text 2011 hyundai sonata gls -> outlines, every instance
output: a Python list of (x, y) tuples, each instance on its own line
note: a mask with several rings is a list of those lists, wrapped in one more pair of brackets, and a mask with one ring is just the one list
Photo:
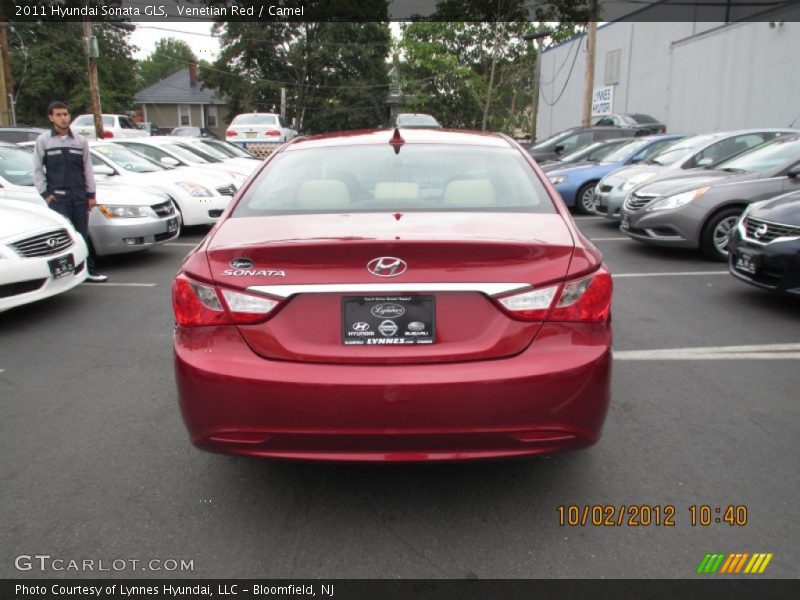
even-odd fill
[(611, 279), (597, 250), (579, 232), (546, 178), (519, 146), (504, 136), (461, 132), (403, 129), (299, 138), (276, 151), (240, 193), (203, 242), (185, 260), (173, 285), (175, 366), (180, 405), (192, 442), (201, 448), (224, 453), (282, 458), (348, 461), (437, 461), (532, 455), (585, 447), (598, 441), (608, 405), (611, 368)]

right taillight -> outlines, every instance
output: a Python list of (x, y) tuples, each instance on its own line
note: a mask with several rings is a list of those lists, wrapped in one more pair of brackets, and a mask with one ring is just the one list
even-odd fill
[(267, 137), (279, 137), (281, 134), (281, 132), (277, 130), (268, 130), (264, 132)]
[(238, 136), (238, 132), (234, 130), (227, 130), (226, 133), (226, 137), (234, 137)]
[(591, 275), (545, 288), (531, 290), (495, 299), (509, 315), (520, 320), (531, 321), (604, 322), (609, 318), (612, 294), (612, 286), (611, 275), (602, 268)]
[(183, 274), (179, 274), (174, 281), (172, 289), (173, 308), (177, 324), (181, 326), (196, 326), (256, 323), (265, 319), (280, 302), (267, 298), (226, 289), (222, 289), (222, 300), (216, 287), (191, 280)]

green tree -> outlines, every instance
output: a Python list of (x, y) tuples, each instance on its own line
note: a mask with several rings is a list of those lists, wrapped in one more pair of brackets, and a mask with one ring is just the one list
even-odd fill
[(391, 44), (391, 37), (387, 21), (358, 23), (309, 22), (227, 22), (221, 32), (222, 51), (218, 60), (211, 67), (200, 70), (205, 84), (224, 90), (229, 99), (229, 115), (247, 111), (279, 111), (281, 87), (286, 89), (287, 117), (307, 133), (377, 126), (384, 120), (386, 98), (388, 91), (388, 67), (386, 60)]
[[(83, 42), (82, 24), (73, 22), (51, 23), (17, 22), (10, 25), (9, 38), (11, 68), (15, 83), (16, 116), (19, 123), (47, 124), (46, 109), (50, 101), (58, 99), (67, 103), (73, 115), (88, 112), (89, 100), (87, 65)], [(102, 108), (104, 112), (124, 112), (132, 108), (132, 102), (136, 89), (136, 79), (125, 75), (135, 72), (136, 63), (132, 56), (134, 49), (128, 41), (129, 32), (107, 23), (95, 23), (93, 27), (99, 45), (98, 74)]]
[(173, 38), (161, 38), (155, 45), (153, 52), (145, 59), (139, 63), (139, 89), (145, 88), (187, 67), (189, 63), (193, 62), (197, 63), (197, 58), (187, 42)]

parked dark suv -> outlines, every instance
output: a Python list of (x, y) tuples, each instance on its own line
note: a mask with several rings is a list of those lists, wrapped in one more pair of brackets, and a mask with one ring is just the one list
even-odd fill
[(666, 132), (666, 126), (650, 115), (638, 113), (633, 113), (629, 114), (612, 114), (603, 116), (594, 123), (595, 126), (627, 127), (636, 129), (640, 131), (639, 135), (661, 134)]
[(534, 159), (540, 162), (556, 159), (563, 155), (578, 150), (595, 142), (614, 138), (635, 137), (638, 132), (635, 128), (613, 127), (576, 127), (557, 133), (542, 141), (537, 143), (527, 150)]

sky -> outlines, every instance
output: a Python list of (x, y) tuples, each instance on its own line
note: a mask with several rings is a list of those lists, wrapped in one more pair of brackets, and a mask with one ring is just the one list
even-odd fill
[(140, 49), (134, 53), (134, 58), (141, 60), (147, 58), (152, 52), (158, 40), (170, 37), (185, 41), (192, 49), (197, 57), (210, 62), (216, 59), (220, 50), (218, 40), (211, 36), (212, 22), (191, 23), (187, 22), (140, 22), (135, 24), (138, 28), (132, 33), (130, 41)]
[[(217, 39), (211, 36), (212, 22), (201, 22), (197, 23), (185, 22), (139, 22), (134, 23), (137, 27), (131, 36), (131, 42), (140, 49), (133, 55), (135, 59), (142, 60), (148, 57), (152, 52), (157, 41), (163, 38), (171, 37), (185, 41), (192, 49), (198, 58), (211, 62), (216, 59), (220, 51), (220, 47)], [(400, 23), (392, 22), (390, 26), (394, 37), (399, 39)]]

